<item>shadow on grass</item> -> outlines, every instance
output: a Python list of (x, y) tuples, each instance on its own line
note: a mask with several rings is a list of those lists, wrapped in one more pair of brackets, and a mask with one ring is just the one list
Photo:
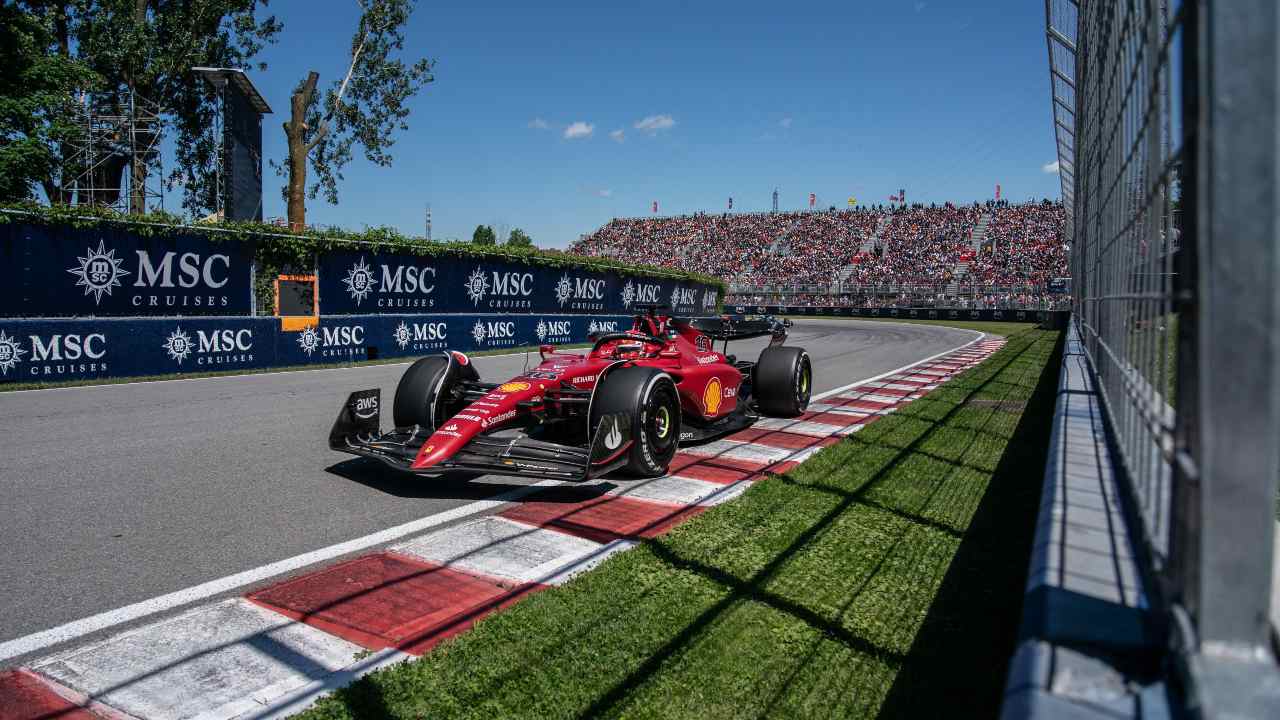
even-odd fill
[(882, 706), (880, 718), (953, 717), (963, 715), (994, 717), (998, 712), (1009, 660), (1014, 650), (1051, 429), (1063, 340), (1061, 334), (1052, 354), (1002, 456), (925, 619)]

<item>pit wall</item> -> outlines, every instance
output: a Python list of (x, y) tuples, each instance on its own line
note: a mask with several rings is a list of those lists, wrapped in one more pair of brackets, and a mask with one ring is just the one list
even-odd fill
[(340, 363), (391, 358), (411, 358), (448, 349), (472, 352), (541, 345), (587, 342), (588, 333), (630, 329), (630, 315), (419, 314), (322, 316), (317, 326), (299, 331), (283, 331), (279, 318), (209, 317), (58, 319), (0, 319), (0, 384), (38, 383), (245, 370)]

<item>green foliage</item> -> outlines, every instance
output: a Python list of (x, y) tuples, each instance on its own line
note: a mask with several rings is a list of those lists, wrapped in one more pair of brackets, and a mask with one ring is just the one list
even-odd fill
[(516, 228), (511, 233), (505, 244), (509, 247), (529, 247), (533, 245), (532, 239), (520, 228)]
[(393, 159), (389, 152), (396, 140), (396, 131), (406, 131), (409, 109), (405, 103), (431, 81), (432, 61), (424, 58), (409, 63), (392, 56), (404, 50), (404, 28), (413, 10), (414, 0), (359, 0), (363, 10), (350, 45), (350, 55), (354, 60), (348, 78), (335, 78), (322, 102), (318, 93), (311, 93), (307, 100), (307, 127), (315, 130), (303, 135), (315, 180), (307, 192), (312, 199), (320, 192), (331, 205), (338, 202), (337, 184), (343, 178), (342, 169), (351, 160), (355, 147), (362, 149), (365, 159), (377, 166), (389, 167)]
[(493, 246), (497, 244), (496, 236), (492, 227), (484, 225), (478, 225), (472, 236), (472, 243), (476, 245), (489, 246)]
[(15, 5), (0, 5), (0, 65), (4, 70), (0, 75), (0, 169), (0, 202), (14, 202), (32, 197), (34, 188), (52, 176), (56, 169), (59, 145), (78, 131), (73, 122), (74, 90), (91, 86), (97, 78), (81, 61), (55, 53), (54, 20), (49, 14), (38, 14), (21, 9)]
[[(253, 59), (266, 44), (272, 42), (283, 26), (272, 16), (257, 18), (257, 0), (190, 0), (183, 2), (136, 2), (132, 0), (71, 0), (60, 3), (30, 1), (17, 3), (25, 13), (44, 19), (52, 29), (55, 52), (86, 66), (100, 78), (94, 89), (107, 95), (119, 107), (124, 107), (130, 87), (146, 101), (154, 102), (173, 129), (165, 136), (173, 141), (177, 163), (169, 178), (182, 181), (184, 190), (183, 206), (197, 216), (213, 208), (213, 167), (218, 139), (214, 135), (215, 96), (212, 87), (191, 73), (192, 66), (253, 67)], [(55, 185), (51, 172), (46, 174), (46, 191), (51, 198), (66, 190)], [(62, 151), (62, 161), (70, 162), (70, 152)], [(265, 64), (258, 63), (257, 70), (266, 70)]]
[(31, 202), (0, 205), (0, 223), (21, 222), (86, 229), (107, 223), (124, 226), (141, 237), (165, 237), (181, 234), (200, 233), (215, 241), (252, 243), (259, 268), (256, 292), (262, 307), (269, 307), (275, 298), (271, 277), (290, 270), (311, 270), (317, 252), (358, 248), (370, 252), (396, 252), (435, 257), (453, 257), (484, 260), (502, 260), (546, 267), (609, 270), (692, 281), (715, 286), (723, 295), (726, 285), (719, 278), (655, 267), (633, 265), (607, 258), (580, 256), (549, 249), (544, 250), (531, 246), (494, 245), (493, 241), (483, 244), (456, 241), (430, 242), (424, 238), (406, 236), (389, 227), (371, 227), (358, 232), (333, 228), (298, 232), (268, 224), (249, 222), (226, 222), (215, 226), (187, 224), (182, 217), (157, 211), (146, 215), (123, 215), (108, 208), (93, 206), (46, 206)]

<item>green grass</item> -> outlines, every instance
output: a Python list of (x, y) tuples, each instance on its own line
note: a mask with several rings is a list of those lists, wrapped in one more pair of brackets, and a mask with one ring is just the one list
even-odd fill
[(330, 696), (301, 716), (305, 720), (352, 718), (537, 718), (940, 717), (995, 716), (1014, 644), (1052, 414), (1060, 348), (1059, 333), (1023, 327), (1002, 350), (980, 366), (819, 454), (791, 473), (759, 481), (742, 497), (695, 518), (665, 536), (619, 555), (563, 587), (538, 593), (422, 658), (377, 672)]
[(976, 321), (937, 319), (913, 319), (886, 317), (833, 317), (806, 315), (790, 315), (789, 317), (800, 319), (845, 320), (932, 325), (979, 331), (998, 336), (1009, 336), (1035, 326), (1034, 323), (1022, 322)]
[[(15, 383), (0, 385), (0, 393), (12, 391), (102, 385), (114, 385), (140, 382), (262, 374), (348, 367), (358, 367), (411, 362), (420, 356), (411, 356), (349, 362), (313, 364), (264, 368), (256, 368), (203, 372), (189, 372), (147, 376), (136, 376), (37, 383), (37, 382)], [(529, 346), (470, 352), (466, 354), (471, 357), (520, 353), (525, 352), (538, 353), (538, 346)], [(557, 345), (558, 350), (589, 347), (590, 343)]]

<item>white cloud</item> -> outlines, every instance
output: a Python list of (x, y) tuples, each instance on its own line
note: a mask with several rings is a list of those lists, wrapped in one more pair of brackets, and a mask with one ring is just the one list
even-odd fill
[(1055, 160), (1042, 166), (1042, 172), (1049, 174), (1058, 174), (1060, 170), (1060, 166), (1059, 161)]
[(625, 133), (623, 129), (619, 128), (614, 130), (609, 133), (610, 138), (619, 143), (623, 142), (625, 138)]
[(589, 137), (594, 133), (594, 124), (589, 123), (582, 121), (576, 121), (568, 126), (563, 134), (564, 139), (573, 139)]
[(606, 188), (605, 189), (601, 189), (597, 191), (597, 195), (603, 198), (607, 198), (612, 196), (613, 190)]
[(650, 133), (655, 135), (658, 131), (671, 129), (676, 123), (670, 115), (666, 114), (647, 116), (634, 124), (635, 129)]
[(785, 129), (789, 129), (792, 125), (793, 119), (790, 117), (784, 117), (779, 123), (780, 126)]
[(546, 121), (539, 117), (536, 117), (527, 124), (529, 128), (542, 130), (549, 129), (549, 125)]

